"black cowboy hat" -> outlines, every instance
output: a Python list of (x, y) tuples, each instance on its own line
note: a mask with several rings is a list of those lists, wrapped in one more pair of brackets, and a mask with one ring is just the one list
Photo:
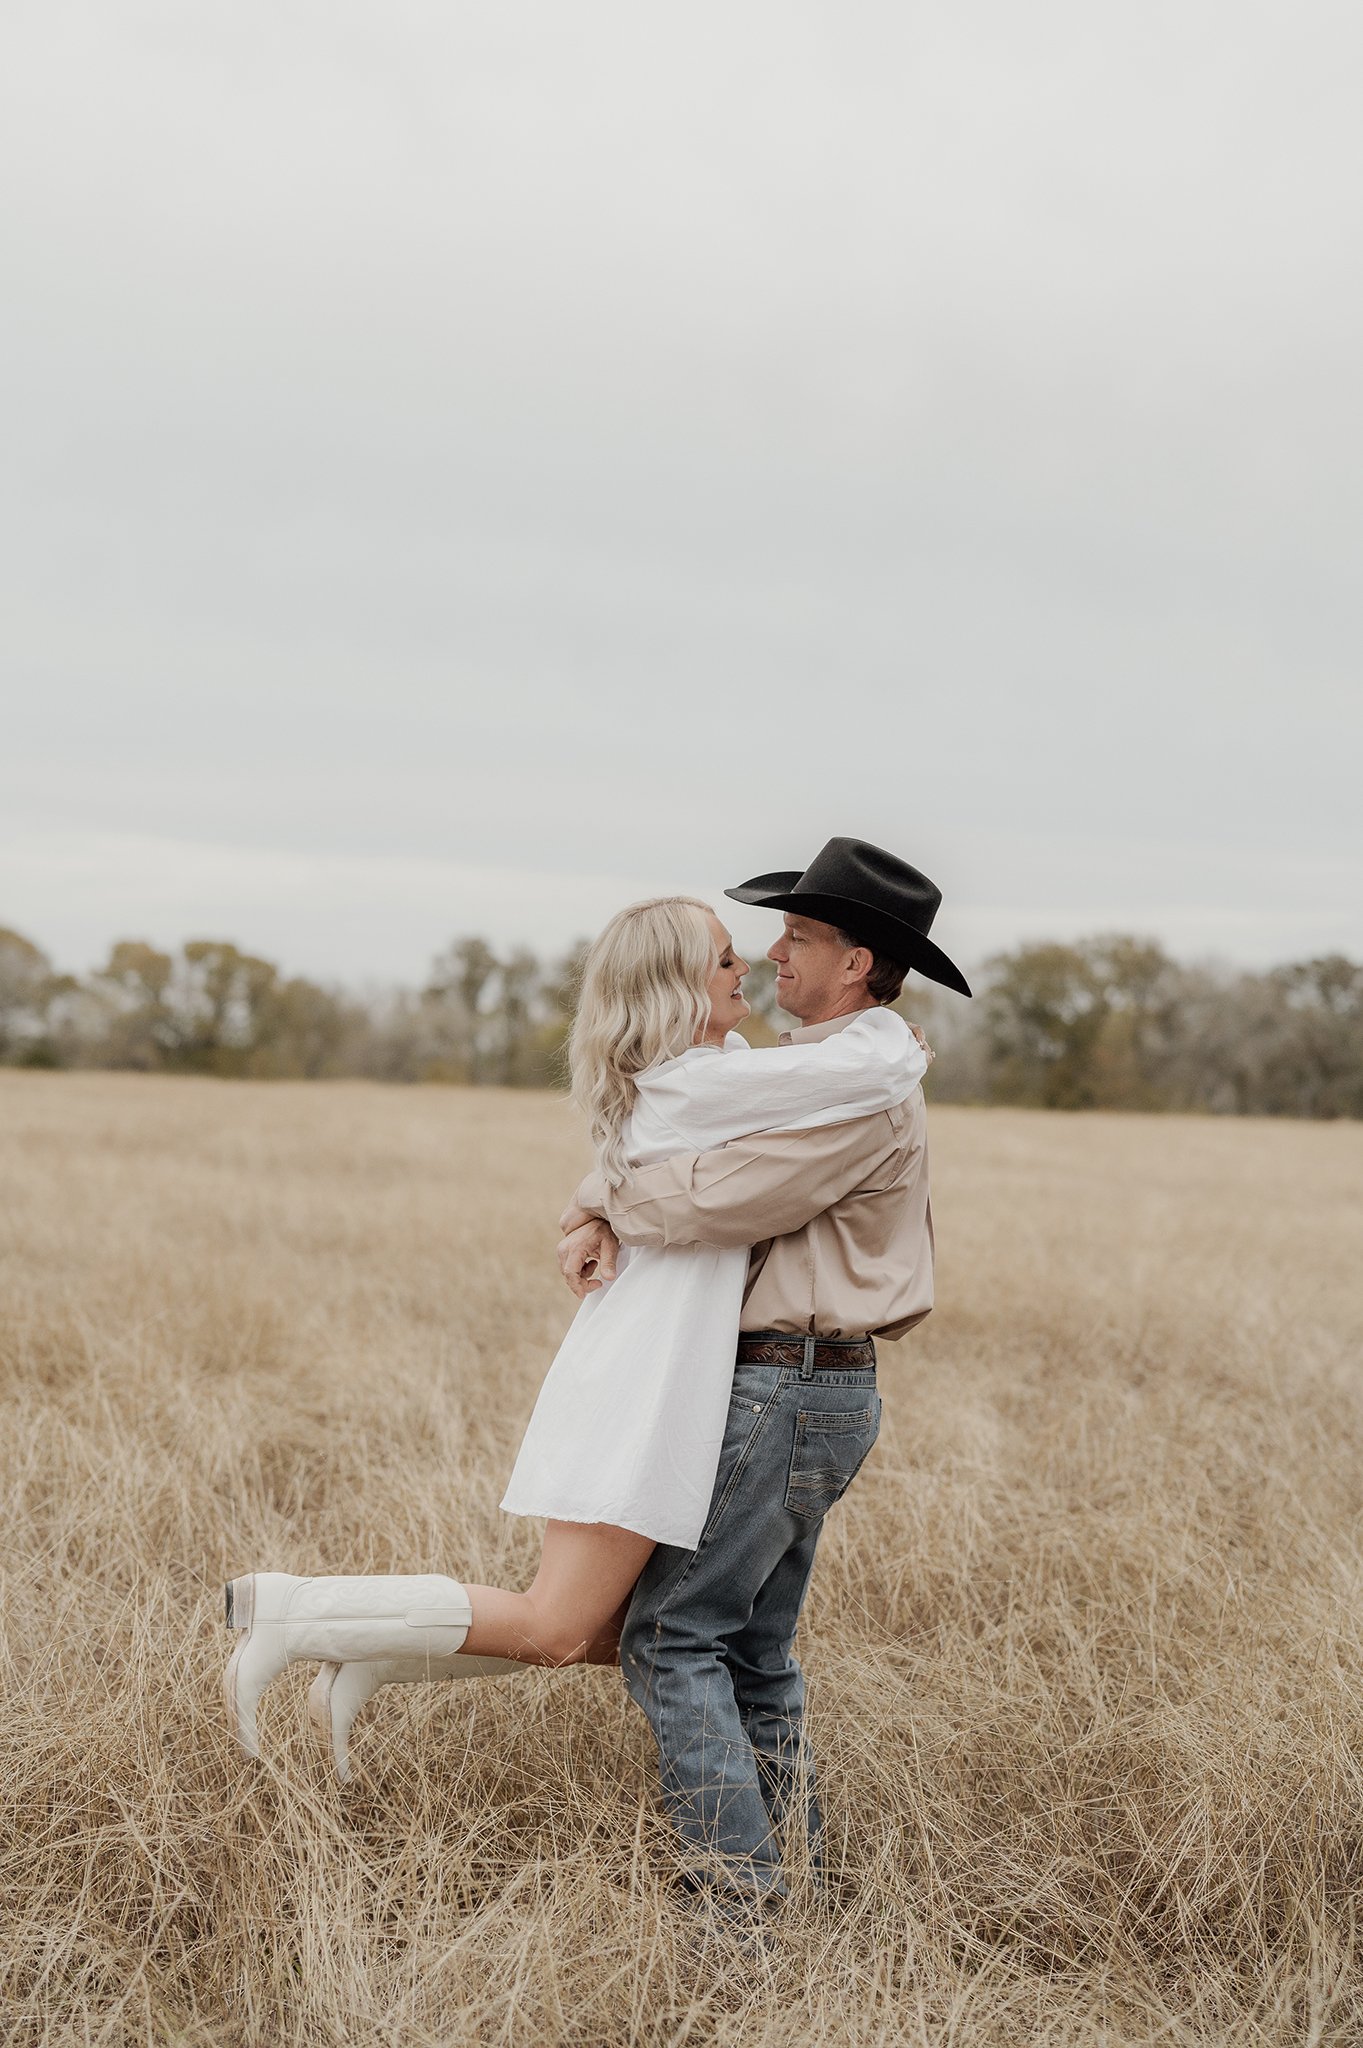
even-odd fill
[(737, 901), (790, 912), (836, 926), (878, 954), (970, 997), (972, 991), (958, 968), (927, 936), (942, 897), (935, 885), (916, 868), (869, 843), (851, 838), (832, 838), (804, 872), (779, 872), (758, 876), (723, 893)]

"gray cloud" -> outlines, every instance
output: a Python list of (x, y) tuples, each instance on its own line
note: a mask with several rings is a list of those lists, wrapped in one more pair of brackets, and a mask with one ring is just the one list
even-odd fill
[(1363, 941), (1359, 908), (1358, 538), (1361, 157), (1352, 98), (1363, 34), (1352, 10), (1157, 4), (1125, 17), (1079, 4), (724, 8), (246, 5), (229, 10), (48, 5), (12, 11), (0, 119), (6, 457), (0, 560), (5, 627), (0, 913), (79, 966), (117, 933), (224, 930), (311, 971), (413, 973), (454, 929), (563, 944), (644, 887), (706, 887), (808, 856), (830, 831), (860, 830), (918, 859), (947, 889), (943, 941), (969, 958), (1025, 935), (1136, 924), (1175, 947), (1260, 961)]

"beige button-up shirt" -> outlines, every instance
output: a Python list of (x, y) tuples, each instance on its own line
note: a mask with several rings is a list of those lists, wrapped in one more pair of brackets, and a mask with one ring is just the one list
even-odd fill
[[(631, 1171), (618, 1189), (608, 1189), (600, 1173), (588, 1174), (576, 1194), (579, 1207), (608, 1219), (622, 1243), (655, 1247), (699, 1243), (752, 1247), (740, 1324), (743, 1330), (775, 1330), (831, 1337), (900, 1336), (926, 1317), (933, 1305), (933, 1237), (929, 1193), (925, 1106), (917, 1086), (903, 1105), (817, 1129), (761, 1133), (700, 1154), (680, 1155)], [(784, 1033), (783, 1044), (823, 1039), (851, 1023), (851, 1015)]]

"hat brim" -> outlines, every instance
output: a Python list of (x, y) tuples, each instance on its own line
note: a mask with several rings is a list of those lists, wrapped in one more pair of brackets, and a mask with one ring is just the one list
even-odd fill
[(922, 932), (887, 913), (872, 910), (852, 899), (794, 890), (801, 873), (781, 872), (754, 878), (724, 892), (727, 897), (754, 906), (781, 910), (837, 926), (902, 966), (968, 997), (973, 995), (968, 982), (954, 962)]

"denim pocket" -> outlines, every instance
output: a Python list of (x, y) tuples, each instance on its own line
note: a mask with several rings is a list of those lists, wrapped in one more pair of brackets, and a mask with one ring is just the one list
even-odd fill
[(812, 1520), (823, 1515), (844, 1494), (876, 1440), (880, 1424), (881, 1398), (873, 1393), (870, 1405), (859, 1411), (799, 1410), (785, 1498), (786, 1509)]

